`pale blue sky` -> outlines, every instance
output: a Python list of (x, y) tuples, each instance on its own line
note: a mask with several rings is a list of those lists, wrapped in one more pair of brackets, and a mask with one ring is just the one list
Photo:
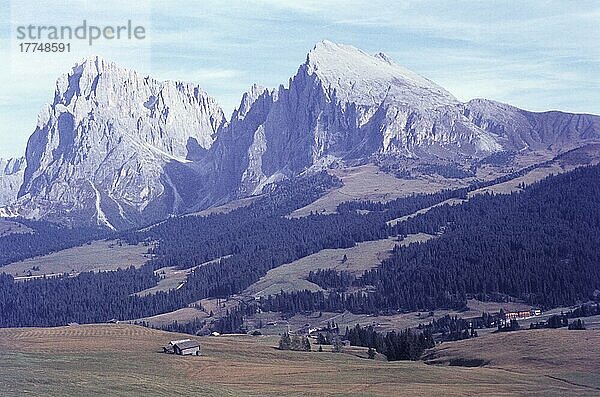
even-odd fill
[[(173, 79), (196, 82), (219, 101), (228, 115), (238, 103), (242, 93), (254, 83), (269, 87), (286, 84), (316, 42), (325, 39), (356, 46), (368, 52), (385, 52), (400, 64), (439, 83), (462, 100), (484, 97), (505, 102), (533, 111), (559, 110), (600, 114), (600, 3), (596, 1), (383, 1), (377, 0), (363, 1), (199, 1), (176, 2), (144, 0), (135, 2), (82, 0), (70, 1), (0, 1), (0, 157), (22, 155), (29, 134), (34, 130), (38, 113), (43, 104), (52, 100), (56, 78), (84, 56), (97, 53), (122, 65), (162, 79)], [(128, 19), (147, 28), (148, 38), (142, 42), (103, 42), (91, 47), (79, 44), (71, 54), (32, 55), (18, 53), (15, 26), (27, 23), (43, 25), (78, 25), (84, 18), (89, 24), (112, 25), (126, 23)]]

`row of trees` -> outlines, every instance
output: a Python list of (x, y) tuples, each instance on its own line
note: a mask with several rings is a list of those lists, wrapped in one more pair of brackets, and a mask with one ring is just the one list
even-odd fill
[(319, 286), (324, 289), (334, 289), (340, 291), (344, 291), (356, 281), (356, 277), (353, 273), (346, 271), (339, 272), (333, 269), (318, 269), (315, 271), (310, 271), (308, 275), (307, 280)]
[(281, 337), (278, 346), (280, 350), (307, 351), (311, 351), (311, 345), (309, 340), (307, 336), (294, 335), (290, 336), (288, 332), (281, 335)]
[(424, 330), (433, 335), (438, 334), (438, 341), (452, 341), (472, 338), (478, 336), (477, 329), (486, 328), (490, 328), (496, 324), (497, 320), (497, 316), (483, 313), (481, 317), (466, 319), (456, 316), (446, 315), (438, 319), (434, 319), (427, 324), (418, 324), (418, 330)]
[(585, 329), (585, 322), (579, 318), (580, 319), (573, 320), (570, 324), (568, 320), (569, 316), (564, 313), (559, 314), (550, 316), (547, 321), (543, 322), (531, 323), (530, 327), (531, 329), (550, 328), (554, 329), (559, 328), (566, 327), (570, 330), (581, 330)]

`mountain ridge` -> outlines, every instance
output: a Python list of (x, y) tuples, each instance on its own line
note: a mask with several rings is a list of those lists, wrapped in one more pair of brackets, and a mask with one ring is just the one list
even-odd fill
[(535, 113), (483, 98), (462, 103), (442, 87), (397, 64), (383, 53), (370, 55), (355, 47), (324, 41), (315, 45), (285, 88), (267, 89), (254, 84), (243, 96), (228, 121), (216, 101), (196, 84), (157, 80), (120, 67), (97, 56), (88, 57), (58, 79), (54, 99), (40, 111), (37, 125), (27, 144), (25, 167), (16, 200), (4, 208), (4, 213), (77, 224), (92, 224), (117, 229), (140, 225), (262, 192), (265, 186), (308, 171), (339, 167), (354, 162), (364, 163), (381, 156), (435, 164), (441, 163), (469, 167), (492, 154), (505, 151), (524, 153), (540, 150), (561, 150), (600, 139), (600, 116), (554, 112)]
[[(373, 56), (353, 47), (323, 41), (313, 48), (287, 87), (281, 86), (270, 95), (269, 111), (260, 113), (262, 120), (254, 118), (252, 131), (247, 131), (248, 123), (232, 118), (227, 130), (239, 131), (247, 145), (229, 158), (222, 159), (223, 164), (232, 160), (233, 156), (246, 166), (240, 176), (241, 193), (256, 193), (265, 183), (313, 168), (322, 168), (348, 160), (367, 159), (373, 156), (388, 155), (410, 158), (467, 163), (500, 151), (540, 150), (559, 143), (558, 136), (565, 135), (576, 145), (587, 139), (598, 139), (600, 135), (599, 117), (590, 115), (573, 115), (566, 113), (532, 113), (503, 103), (481, 99), (463, 103), (427, 79), (414, 77), (414, 73), (396, 65), (390, 58), (382, 54)], [(389, 70), (397, 70), (403, 81), (390, 79)], [(216, 148), (227, 143), (223, 133), (215, 142)], [(363, 65), (375, 66), (375, 71), (370, 74), (364, 72)], [(324, 65), (334, 64), (332, 70), (343, 69), (338, 74), (330, 72)], [(417, 91), (407, 93), (403, 88), (417, 86)], [(426, 99), (421, 98), (424, 92), (430, 94)], [(255, 106), (265, 108), (264, 102)], [(393, 90), (400, 93), (390, 94)]]

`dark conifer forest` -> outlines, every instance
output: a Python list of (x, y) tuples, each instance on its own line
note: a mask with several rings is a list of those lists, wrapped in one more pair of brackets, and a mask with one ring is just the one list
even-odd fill
[[(340, 205), (336, 214), (309, 216), (297, 219), (285, 217), (290, 212), (312, 202), (340, 182), (324, 173), (285, 182), (247, 207), (224, 214), (173, 218), (144, 230), (113, 234), (102, 231), (67, 232), (54, 240), (43, 233), (62, 234), (56, 230), (31, 235), (11, 235), (0, 238), (2, 263), (83, 243), (94, 238), (119, 238), (132, 243), (157, 241), (153, 259), (139, 269), (125, 269), (114, 272), (87, 273), (72, 277), (16, 282), (8, 274), (0, 277), (0, 326), (59, 325), (71, 322), (99, 322), (113, 319), (132, 319), (170, 311), (207, 297), (226, 297), (244, 290), (271, 269), (327, 248), (351, 247), (358, 242), (422, 232), (437, 235), (428, 242), (395, 249), (391, 258), (357, 278), (331, 271), (314, 272), (310, 277), (327, 291), (284, 293), (261, 300), (262, 310), (297, 312), (321, 310), (348, 310), (361, 313), (378, 313), (464, 307), (468, 296), (484, 300), (517, 299), (547, 307), (573, 304), (591, 299), (600, 287), (600, 184), (600, 166), (595, 166), (552, 177), (511, 195), (478, 195), (461, 205), (443, 205), (391, 227), (385, 222), (452, 198), (464, 198), (473, 187), (427, 195), (416, 195), (386, 203), (354, 202)], [(168, 266), (190, 268), (224, 256), (220, 262), (197, 267), (180, 289), (141, 297), (130, 295), (157, 283), (153, 270)], [(236, 327), (238, 319), (222, 326)]]
[(386, 355), (388, 361), (407, 360), (418, 360), (426, 349), (433, 347), (435, 343), (431, 334), (426, 330), (422, 332), (415, 331), (408, 329), (398, 332), (394, 331), (383, 334), (376, 331), (371, 327), (362, 327), (357, 324), (354, 328), (346, 330), (345, 337), (354, 346), (360, 346), (373, 348), (378, 352)]
[(535, 184), (522, 192), (509, 195), (477, 196), (462, 205), (454, 207), (444, 206), (433, 209), (421, 219), (427, 222), (445, 223), (444, 234), (428, 243), (396, 249), (392, 257), (377, 268), (366, 273), (360, 280), (361, 284), (375, 286), (375, 306), (407, 309), (432, 308), (448, 305), (469, 295), (485, 300), (501, 294), (522, 299), (527, 302), (548, 307), (575, 303), (592, 299), (594, 291), (600, 287), (600, 167), (590, 167), (560, 175)]

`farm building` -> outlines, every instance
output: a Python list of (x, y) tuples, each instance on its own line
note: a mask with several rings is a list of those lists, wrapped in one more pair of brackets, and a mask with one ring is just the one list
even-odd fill
[(531, 308), (530, 310), (526, 310), (512, 311), (505, 312), (501, 311), (499, 320), (501, 324), (508, 324), (512, 320), (517, 320), (526, 319), (541, 315), (542, 311), (538, 308)]
[(504, 314), (504, 319), (508, 321), (514, 319), (524, 319), (532, 317), (541, 315), (541, 309), (537, 308), (533, 308), (529, 310), (512, 311), (506, 312)]
[(168, 346), (164, 347), (163, 350), (166, 353), (182, 355), (200, 355), (200, 347), (199, 342), (189, 339), (171, 341)]
[(529, 310), (522, 310), (520, 311), (509, 311), (504, 313), (504, 319), (507, 321), (527, 318), (531, 316), (531, 314)]

